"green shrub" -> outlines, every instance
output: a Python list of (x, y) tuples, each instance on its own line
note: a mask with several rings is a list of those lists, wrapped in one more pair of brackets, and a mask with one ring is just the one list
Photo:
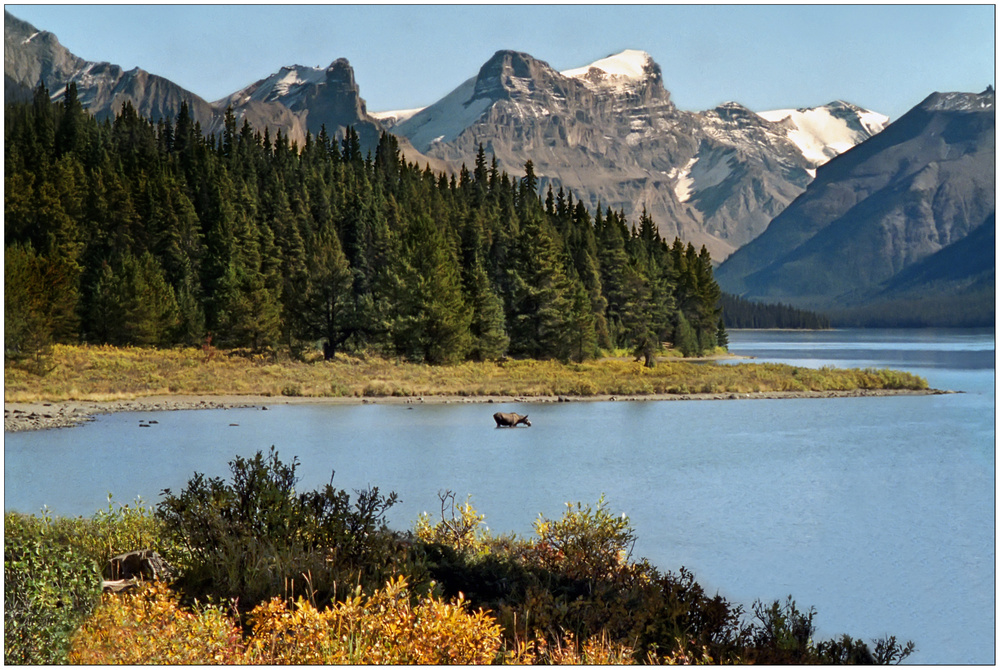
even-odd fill
[(295, 492), (297, 459), (288, 464), (281, 462), (273, 446), (266, 457), (259, 451), (250, 459), (236, 457), (230, 464), (232, 483), (196, 473), (179, 496), (166, 489), (156, 512), (165, 525), (165, 531), (180, 548), (178, 585), (190, 598), (236, 600), (242, 613), (273, 597), (306, 593), (320, 605), (334, 600), (338, 586), (344, 596), (357, 584), (376, 589), (388, 578), (404, 553), (384, 523), (384, 514), (396, 501), (396, 494), (381, 495), (377, 488), (358, 492), (353, 506), (347, 493), (328, 484), (321, 490), (302, 493)]
[(799, 611), (795, 602), (790, 595), (783, 606), (777, 599), (768, 606), (757, 600), (753, 605), (754, 618), (741, 633), (746, 641), (744, 659), (748, 662), (758, 664), (793, 664), (797, 665), (814, 664), (898, 664), (914, 651), (913, 641), (901, 646), (893, 636), (874, 641), (875, 645), (874, 651), (865, 643), (845, 635), (828, 641), (814, 642), (816, 609), (811, 608), (806, 612)]
[(169, 545), (162, 531), (162, 523), (154, 516), (152, 508), (148, 507), (140, 497), (132, 504), (113, 503), (113, 496), (109, 492), (107, 508), (98, 511), (89, 521), (79, 520), (77, 543), (100, 569), (104, 567), (114, 556), (141, 549), (154, 549), (167, 558), (175, 553), (173, 547)]
[(65, 664), (72, 633), (99, 601), (101, 579), (94, 561), (86, 552), (70, 541), (78, 521), (53, 520), (46, 511), (41, 518), (13, 513), (5, 514), (4, 619), (4, 664)]

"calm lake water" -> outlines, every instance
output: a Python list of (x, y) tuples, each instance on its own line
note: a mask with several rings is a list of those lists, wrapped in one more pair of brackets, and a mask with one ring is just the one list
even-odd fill
[[(394, 528), (410, 528), (420, 512), (439, 512), (438, 490), (470, 496), (492, 531), (530, 534), (536, 516), (559, 517), (567, 501), (595, 503), (603, 493), (612, 512), (628, 514), (639, 538), (633, 551), (664, 570), (691, 569), (708, 591), (745, 605), (793, 596), (801, 609), (816, 607), (819, 639), (845, 633), (867, 640), (891, 633), (918, 646), (910, 662), (925, 664), (995, 663), (995, 347), (993, 331), (732, 331), (731, 352), (802, 366), (889, 367), (922, 374), (933, 387), (963, 392), (944, 396), (828, 399), (516, 404), (273, 406), (266, 412), (256, 409), (116, 414), (76, 428), (5, 435), (5, 510), (89, 516), (104, 505), (109, 491), (118, 502), (159, 501), (162, 488), (182, 489), (195, 471), (228, 478), (230, 459), (276, 445), (283, 459), (300, 458), (301, 491), (329, 482), (348, 491), (373, 485), (402, 498), (389, 517)], [(531, 414), (531, 429), (497, 430), (490, 415), (499, 409)], [(139, 420), (155, 419), (159, 424), (140, 429)]]

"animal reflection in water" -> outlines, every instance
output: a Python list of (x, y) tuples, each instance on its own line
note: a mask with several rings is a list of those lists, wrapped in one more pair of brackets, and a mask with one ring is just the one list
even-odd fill
[(497, 412), (493, 416), (498, 428), (503, 427), (515, 427), (520, 424), (530, 427), (531, 425), (527, 415), (521, 415), (514, 413)]

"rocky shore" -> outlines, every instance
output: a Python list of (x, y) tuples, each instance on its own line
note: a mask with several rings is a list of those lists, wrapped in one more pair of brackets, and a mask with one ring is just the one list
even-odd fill
[(487, 404), (616, 401), (746, 400), (761, 399), (880, 397), (907, 395), (938, 395), (952, 392), (931, 389), (923, 390), (873, 390), (857, 389), (849, 391), (801, 391), (745, 393), (661, 394), (617, 396), (611, 395), (577, 396), (433, 396), (411, 397), (339, 397), (333, 398), (313, 397), (227, 396), (161, 396), (112, 401), (88, 401), (80, 400), (55, 402), (5, 403), (4, 430), (10, 432), (70, 427), (94, 420), (99, 415), (120, 412), (146, 412), (257, 407), (266, 410), (269, 406), (293, 404), (446, 404), (483, 403)]

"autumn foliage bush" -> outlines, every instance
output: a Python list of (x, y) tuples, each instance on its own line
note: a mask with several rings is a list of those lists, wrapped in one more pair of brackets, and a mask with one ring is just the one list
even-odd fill
[(493, 617), (481, 609), (469, 613), (461, 596), (449, 602), (434, 596), (415, 597), (403, 576), (389, 581), (386, 586), (367, 597), (359, 593), (320, 612), (301, 598), (293, 609), (282, 599), (274, 599), (257, 607), (251, 615), (253, 631), (248, 647), (248, 658), (255, 663), (278, 664), (329, 663), (338, 664), (488, 664), (494, 660), (501, 643), (500, 630)]
[(241, 664), (244, 658), (240, 629), (220, 607), (208, 606), (192, 610), (181, 606), (179, 596), (162, 583), (154, 582), (135, 592), (104, 596), (100, 605), (74, 637), (69, 656), (70, 663), (92, 665), (117, 664), (137, 665), (154, 664)]
[(499, 627), (491, 616), (482, 610), (470, 613), (461, 598), (448, 602), (432, 596), (415, 598), (403, 577), (397, 577), (369, 596), (357, 594), (321, 611), (301, 597), (294, 605), (278, 597), (257, 606), (250, 615), (252, 632), (244, 639), (240, 626), (219, 607), (212, 606), (189, 609), (181, 606), (179, 596), (160, 584), (149, 584), (136, 593), (106, 597), (74, 638), (69, 662), (94, 665), (117, 664), (487, 664), (495, 660), (501, 641)]

